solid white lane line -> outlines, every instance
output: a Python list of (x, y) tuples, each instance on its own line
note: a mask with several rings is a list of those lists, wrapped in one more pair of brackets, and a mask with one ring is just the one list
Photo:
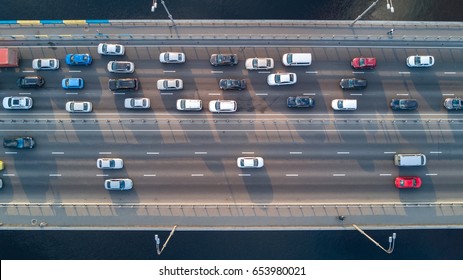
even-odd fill
[(201, 177), (205, 175), (203, 174), (191, 174), (191, 176), (196, 177)]
[(301, 152), (290, 152), (290, 154), (295, 154), (299, 155), (303, 153)]
[(145, 174), (142, 176), (149, 177), (154, 177), (157, 175), (155, 174)]
[(175, 70), (165, 70), (162, 72), (167, 73), (174, 73), (177, 71)]
[(14, 176), (16, 175), (13, 173), (5, 173), (7, 174), (3, 174), (3, 176), (9, 177)]
[(110, 175), (107, 174), (96, 174), (97, 177), (106, 177)]
[(222, 71), (211, 71), (211, 73), (215, 74), (219, 74), (224, 72)]
[(207, 152), (196, 152), (194, 153), (199, 155), (200, 154), (207, 154)]
[(243, 176), (251, 176), (251, 174), (238, 174), (238, 176), (242, 177)]
[(444, 74), (449, 74), (453, 75), (457, 73), (455, 72), (444, 72)]
[(298, 177), (298, 174), (286, 174), (287, 177)]
[(439, 151), (430, 151), (431, 154), (440, 154), (443, 152)]
[(350, 152), (337, 152), (337, 154), (350, 154)]
[(64, 154), (64, 152), (52, 152), (52, 155), (60, 155)]
[(49, 174), (50, 177), (61, 177), (61, 174)]
[(396, 152), (389, 151), (385, 151), (384, 154), (395, 154)]
[(31, 93), (29, 92), (20, 92), (19, 95), (31, 95)]
[(428, 176), (436, 176), (439, 174), (433, 173), (428, 173), (424, 175)]
[(145, 154), (150, 155), (157, 155), (160, 153), (158, 152), (148, 152)]
[(5, 152), (5, 154), (17, 154), (17, 152)]
[(173, 93), (171, 92), (161, 92), (161, 95), (173, 95)]
[(111, 152), (99, 152), (100, 155), (111, 154), (113, 153)]
[(380, 176), (391, 176), (393, 174), (380, 174)]
[(337, 176), (342, 177), (340, 176), (345, 176), (345, 174), (333, 174), (333, 176)]
[(254, 154), (254, 152), (242, 152), (242, 154)]

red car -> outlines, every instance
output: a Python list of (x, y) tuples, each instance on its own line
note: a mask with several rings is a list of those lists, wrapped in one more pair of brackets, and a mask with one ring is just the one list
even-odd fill
[(374, 69), (376, 66), (376, 58), (369, 58), (361, 57), (357, 57), (353, 59), (351, 63), (351, 66), (356, 69)]
[(396, 187), (401, 189), (404, 188), (420, 188), (421, 186), (421, 180), (419, 177), (413, 176), (407, 176), (403, 177), (396, 177), (395, 180), (395, 185)]

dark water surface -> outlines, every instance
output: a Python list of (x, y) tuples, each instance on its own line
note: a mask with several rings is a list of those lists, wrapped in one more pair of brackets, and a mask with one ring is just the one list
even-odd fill
[[(365, 237), (356, 231), (251, 231), (237, 232), (215, 231), (177, 231), (160, 258), (155, 254), (154, 231), (8, 231), (0, 230), (0, 259), (302, 259), (335, 259), (463, 259), (463, 230), (397, 230), (396, 246), (393, 254), (387, 255)], [(266, 19), (353, 20), (374, 1), (357, 0), (166, 0), (167, 7), (175, 19)], [(155, 13), (150, 12), (152, 0), (1, 0), (2, 8), (0, 20), (33, 19), (169, 19), (159, 0)], [(386, 8), (386, 0), (383, 0), (362, 18), (367, 20), (444, 21), (463, 21), (463, 0), (393, 0), (395, 14), (390, 13)], [(366, 231), (384, 247), (388, 247), (388, 237), (393, 231)], [(156, 232), (164, 243), (169, 232)]]
[[(320, 20), (352, 20), (369, 7), (374, 0), (238, 0), (165, 0), (166, 5), (174, 19), (277, 19)], [(151, 12), (152, 0), (14, 0), (1, 0), (1, 7), (0, 20), (35, 19), (168, 19), (167, 14), (158, 0), (158, 7), (154, 13)], [(393, 0), (395, 13), (390, 13), (386, 8), (386, 0), (382, 0), (362, 18), (366, 20), (386, 20), (423, 21), (463, 21), (463, 1), (459, 0)]]
[(334, 231), (246, 231), (242, 232), (218, 231), (176, 231), (160, 257), (156, 253), (154, 234), (159, 234), (162, 246), (170, 232), (136, 231), (43, 231), (0, 231), (0, 259), (104, 259), (165, 260), (176, 259), (183, 260), (187, 259), (196, 260), (232, 259), (245, 260), (253, 259), (312, 260), (362, 260), (366, 259), (381, 260), (411, 259), (426, 260), (442, 260), (463, 259), (463, 230), (403, 230), (365, 231), (384, 247), (388, 248), (388, 237), (394, 232), (398, 233), (393, 254), (387, 254), (358, 232), (354, 230)]

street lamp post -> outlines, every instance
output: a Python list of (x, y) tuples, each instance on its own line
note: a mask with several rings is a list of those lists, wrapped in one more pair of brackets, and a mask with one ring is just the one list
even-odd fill
[[(173, 17), (170, 13), (164, 1), (165, 0), (161, 0), (161, 4), (162, 4), (165, 10), (168, 15), (169, 18), (172, 22), (172, 26), (176, 26), (175, 22), (174, 21)], [(151, 12), (154, 12), (157, 7), (157, 0), (153, 0), (153, 2), (151, 8)]]
[(176, 229), (177, 225), (175, 225), (172, 230), (166, 241), (160, 250), (160, 240), (157, 234), (155, 236), (156, 250), (158, 255), (160, 255), (167, 245), (170, 239), (173, 235)]
[(396, 233), (393, 233), (391, 237), (390, 235), (388, 240), (389, 242), (389, 247), (387, 250), (383, 247), (377, 242), (363, 231), (357, 225), (353, 224), (352, 226), (362, 234), (365, 236), (370, 240), (377, 246), (379, 247), (385, 252), (389, 254), (390, 254), (393, 252), (395, 245)]
[[(350, 24), (352, 26), (361, 18), (371, 9), (381, 0), (377, 0), (374, 2), (361, 14)], [(392, 4), (392, 0), (387, 0), (387, 6), (386, 6), (388, 10), (390, 10), (391, 13), (394, 13), (394, 8)]]

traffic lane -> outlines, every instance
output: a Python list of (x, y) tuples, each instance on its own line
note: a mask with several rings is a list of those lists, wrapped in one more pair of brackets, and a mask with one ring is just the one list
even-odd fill
[[(446, 172), (442, 174), (423, 174), (423, 168), (407, 168), (406, 174), (388, 173), (375, 173), (362, 171), (357, 161), (347, 160), (328, 160), (322, 161), (286, 159), (274, 159), (266, 157), (266, 166), (261, 169), (252, 170), (236, 168), (236, 159), (224, 159), (199, 156), (195, 158), (188, 157), (165, 160), (126, 160), (124, 170), (98, 170), (95, 165), (95, 161), (89, 162), (88, 166), (79, 161), (76, 165), (64, 159), (59, 159), (60, 173), (50, 173), (48, 161), (44, 161), (41, 165), (47, 172), (31, 172), (19, 178), (13, 177), (5, 181), (6, 185), (14, 185), (14, 199), (8, 200), (10, 191), (5, 193), (2, 201), (21, 201), (27, 198), (34, 202), (67, 201), (103, 202), (121, 202), (130, 203), (156, 201), (163, 203), (191, 203), (195, 202), (210, 203), (260, 203), (299, 202), (303, 203), (326, 202), (394, 202), (447, 201), (461, 197), (458, 183), (462, 177), (455, 172)], [(108, 193), (103, 186), (104, 178), (128, 178), (134, 180), (134, 189), (123, 195)], [(399, 190), (394, 187), (394, 179), (396, 175), (409, 176), (420, 176), (423, 180), (423, 187), (418, 190)], [(386, 162), (376, 161), (380, 165), (392, 165), (392, 161)], [(442, 168), (446, 169), (450, 163), (442, 162)]]

